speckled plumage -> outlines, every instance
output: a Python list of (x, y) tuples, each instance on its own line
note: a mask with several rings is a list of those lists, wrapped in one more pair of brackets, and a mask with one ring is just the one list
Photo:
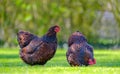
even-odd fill
[(30, 65), (43, 65), (54, 56), (55, 53), (57, 48), (57, 42), (56, 33), (58, 33), (54, 30), (58, 28), (59, 30), (59, 27), (58, 26), (54, 26), (52, 27), (51, 27), (47, 33), (43, 36), (40, 38), (28, 32), (22, 31), (18, 32), (17, 36), (18, 40), (17, 38), (20, 48), (21, 48), (20, 51), (20, 58), (26, 63)]
[(68, 47), (69, 45), (68, 50), (66, 53), (67, 60), (70, 65), (73, 66), (80, 66), (84, 65), (88, 66), (89, 64), (89, 59), (90, 59), (94, 60), (93, 49), (93, 47), (87, 43), (87, 39), (85, 38), (83, 34), (78, 31), (76, 32), (75, 32), (69, 37), (68, 42)]

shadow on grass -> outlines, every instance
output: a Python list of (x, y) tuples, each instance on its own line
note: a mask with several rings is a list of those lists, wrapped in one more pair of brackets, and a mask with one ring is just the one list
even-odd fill
[[(15, 63), (13, 59), (13, 62), (9, 62), (9, 59), (8, 62), (3, 63), (5, 62), (1, 63), (0, 62), (0, 67), (20, 67), (31, 66), (27, 64), (26, 64), (22, 61), (16, 61)], [(97, 64), (92, 66), (93, 67), (120, 67), (120, 61), (114, 61), (116, 62), (112, 61), (110, 62), (97, 62)], [(67, 62), (63, 62), (59, 61), (60, 62), (53, 62), (51, 61), (47, 63), (43, 66), (48, 67), (70, 67), (70, 66)], [(36, 65), (34, 66), (38, 66), (40, 65)]]
[(21, 62), (8, 62), (4, 63), (2, 63), (1, 62), (0, 67), (22, 67), (27, 66), (27, 65)]
[(19, 58), (19, 55), (13, 54), (0, 54), (0, 59), (14, 59)]

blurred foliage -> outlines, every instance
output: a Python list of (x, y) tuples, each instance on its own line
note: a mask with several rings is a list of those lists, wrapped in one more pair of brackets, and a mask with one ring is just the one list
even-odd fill
[[(120, 0), (104, 0), (106, 1), (100, 0), (34, 0), (0, 0), (0, 45), (3, 46), (16, 46), (17, 44), (16, 37), (16, 33), (20, 30), (30, 31), (30, 32), (35, 34), (39, 36), (42, 36), (47, 31), (49, 27), (56, 24), (60, 25), (61, 29), (61, 31), (58, 35), (59, 44), (61, 44), (61, 45), (66, 42), (67, 42), (69, 35), (73, 32), (78, 30), (84, 34), (88, 40), (90, 42), (94, 44), (105, 43), (111, 43), (110, 40), (117, 41), (115, 42), (111, 42), (115, 44), (116, 42), (118, 43), (120, 42), (119, 39), (120, 35), (117, 36), (117, 38), (111, 38), (107, 40), (105, 39), (101, 39), (99, 35), (99, 32), (97, 32), (101, 26), (100, 21), (101, 23), (101, 18), (102, 18), (105, 11), (107, 11), (111, 12), (114, 16), (114, 18), (118, 27), (120, 27)], [(99, 12), (101, 13), (100, 16), (98, 16)], [(118, 34), (119, 33), (119, 29), (118, 30)]]

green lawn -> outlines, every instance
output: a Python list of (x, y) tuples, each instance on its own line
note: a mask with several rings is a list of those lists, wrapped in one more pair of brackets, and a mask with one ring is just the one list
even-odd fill
[(97, 63), (96, 65), (85, 67), (86, 66), (78, 67), (72, 67), (67, 63), (65, 53), (66, 55), (66, 50), (57, 50), (56, 55), (55, 53), (54, 59), (53, 57), (50, 61), (49, 60), (45, 66), (38, 66), (40, 65), (34, 66), (30, 66), (26, 64), (20, 59), (18, 53), (19, 55), (19, 48), (17, 48), (15, 49), (17, 50), (13, 50), (16, 48), (4, 48), (0, 48), (0, 74), (119, 74), (120, 72), (120, 50), (94, 50), (95, 56)]

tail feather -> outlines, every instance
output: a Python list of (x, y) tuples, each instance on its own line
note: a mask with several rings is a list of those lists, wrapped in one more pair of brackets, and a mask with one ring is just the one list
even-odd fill
[(28, 45), (30, 42), (34, 37), (34, 35), (28, 32), (22, 31), (21, 31), (17, 33), (17, 38), (20, 48), (22, 48)]

